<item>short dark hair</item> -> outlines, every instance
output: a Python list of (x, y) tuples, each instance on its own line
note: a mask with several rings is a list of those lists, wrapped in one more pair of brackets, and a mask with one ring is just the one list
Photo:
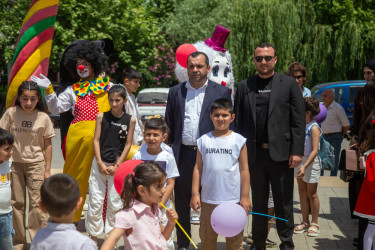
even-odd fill
[(127, 94), (125, 86), (121, 84), (113, 84), (111, 88), (108, 91), (108, 95), (115, 93), (119, 93), (121, 97), (125, 98), (123, 99), (127, 98)]
[(129, 79), (129, 80), (133, 79), (137, 79), (141, 80), (143, 79), (142, 74), (138, 71), (132, 68), (128, 67), (123, 70), (122, 78), (122, 82), (124, 82), (125, 79)]
[(148, 130), (161, 130), (162, 132), (162, 134), (164, 134), (168, 131), (168, 127), (165, 121), (161, 118), (159, 118), (155, 117), (155, 118), (148, 119), (145, 124), (145, 133), (147, 129)]
[(13, 145), (14, 141), (14, 138), (12, 134), (8, 131), (4, 129), (0, 128), (0, 147), (4, 145)]
[(233, 108), (232, 102), (224, 98), (222, 98), (215, 100), (211, 105), (211, 109), (210, 113), (212, 114), (215, 110), (220, 109), (222, 109), (228, 111), (232, 114), (234, 113)]
[[(274, 45), (270, 43), (260, 43), (255, 49), (258, 48), (265, 48), (272, 47), (274, 50), (274, 56), (278, 55), (276, 53), (276, 49)], [(254, 50), (254, 54), (255, 54), (255, 50)]]
[(80, 197), (80, 191), (78, 182), (71, 176), (66, 174), (57, 174), (53, 175), (45, 180), (41, 187), (41, 200), (45, 208), (49, 214), (55, 217), (60, 217), (67, 214), (71, 213), (74, 209)]
[(203, 53), (205, 52), (196, 51), (196, 52), (191, 53), (188, 58), (187, 61), (187, 65), (189, 61), (189, 59), (190, 57), (195, 58), (199, 56), (200, 55), (204, 55), (205, 59), (206, 66), (208, 67), (209, 65), (209, 59), (207, 55), (208, 54)]

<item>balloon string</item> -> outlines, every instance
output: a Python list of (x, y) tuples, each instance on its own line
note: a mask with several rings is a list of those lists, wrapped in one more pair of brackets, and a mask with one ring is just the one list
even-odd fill
[[(175, 219), (176, 224), (178, 225), (185, 235), (190, 241), (193, 245), (195, 248), (195, 249), (199, 249), (198, 248), (196, 245), (186, 232), (177, 220)], [(167, 210), (167, 209), (164, 204), (160, 202), (159, 204), (166, 210)]]
[(281, 220), (288, 222), (288, 220), (281, 218), (265, 214), (253, 212), (249, 212), (249, 214), (253, 214), (265, 216), (270, 217)]

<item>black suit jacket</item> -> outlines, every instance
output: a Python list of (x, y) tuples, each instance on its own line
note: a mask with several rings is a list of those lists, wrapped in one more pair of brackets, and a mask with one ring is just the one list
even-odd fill
[[(272, 84), (268, 110), (268, 127), (267, 125), (269, 149), (271, 159), (275, 161), (288, 161), (290, 154), (303, 156), (304, 152), (305, 116), (305, 104), (300, 90), (294, 78), (289, 77), (279, 73), (275, 72)], [(239, 82), (235, 98), (235, 130), (242, 135), (247, 138), (247, 144), (249, 165), (255, 164), (256, 155), (256, 80), (256, 76), (254, 76)]]
[[(169, 132), (168, 141), (170, 143), (173, 150), (176, 162), (178, 162), (180, 150), (182, 139), (182, 135), (184, 120), (186, 93), (187, 94), (186, 82), (175, 85), (169, 91), (167, 105), (166, 107), (165, 120), (169, 128)], [(199, 137), (209, 132), (214, 130), (213, 124), (210, 118), (210, 110), (212, 102), (220, 98), (225, 98), (231, 101), (231, 97), (229, 89), (222, 86), (208, 79), (207, 89), (206, 89), (199, 121)]]

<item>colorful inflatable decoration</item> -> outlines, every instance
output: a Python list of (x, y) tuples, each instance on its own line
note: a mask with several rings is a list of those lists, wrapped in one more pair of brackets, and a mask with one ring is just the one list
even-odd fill
[(24, 19), (17, 43), (16, 49), (13, 57), (11, 70), (9, 75), (8, 84), (8, 89), (6, 101), (6, 108), (10, 107), (13, 103), (15, 99), (19, 85), (24, 81), (29, 79), (31, 75), (38, 75), (41, 73), (48, 76), (48, 68), (52, 45), (52, 40), (54, 32), (54, 26), (58, 8), (59, 0), (33, 0), (30, 5), (29, 9)]
[(189, 54), (196, 51), (204, 52), (208, 56), (211, 69), (208, 78), (213, 81), (226, 87), (230, 89), (232, 94), (232, 101), (234, 97), (234, 77), (232, 69), (233, 69), (231, 55), (228, 50), (225, 49), (224, 45), (230, 33), (230, 30), (220, 25), (217, 25), (213, 34), (211, 38), (206, 39), (203, 41), (198, 41), (192, 45), (197, 49), (195, 50), (187, 44), (181, 45), (176, 51), (176, 62), (175, 74), (179, 82), (184, 82), (188, 80), (188, 77), (186, 68), (187, 58), (186, 53), (190, 52)]
[(126, 155), (125, 161), (131, 160), (136, 152), (138, 151), (140, 146), (136, 145), (132, 145), (127, 156)]
[(244, 208), (239, 205), (235, 203), (222, 203), (216, 207), (213, 211), (211, 215), (211, 224), (214, 231), (218, 234), (225, 237), (232, 237), (240, 233), (244, 228), (246, 224), (247, 220), (247, 214)]
[(121, 164), (117, 169), (114, 175), (114, 185), (117, 192), (120, 196), (122, 191), (125, 179), (128, 174), (132, 172), (135, 167), (144, 162), (145, 161), (139, 160), (128, 160)]

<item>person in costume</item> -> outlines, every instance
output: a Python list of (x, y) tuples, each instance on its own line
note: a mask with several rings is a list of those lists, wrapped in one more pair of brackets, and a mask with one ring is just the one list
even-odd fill
[[(356, 205), (353, 214), (362, 218), (368, 219), (368, 223), (367, 228), (364, 234), (363, 241), (363, 250), (371, 250), (372, 246), (375, 250), (375, 243), (374, 239), (375, 235), (375, 212), (374, 208), (375, 204), (375, 110), (374, 107), (372, 111), (362, 127), (359, 138), (360, 142), (360, 149), (363, 154), (361, 158), (362, 163), (365, 167), (365, 174), (364, 179)], [(363, 240), (359, 239), (361, 241)]]
[(40, 87), (45, 89), (45, 98), (49, 111), (53, 114), (65, 112), (71, 109), (74, 117), (69, 127), (66, 138), (65, 161), (63, 173), (73, 176), (78, 182), (83, 200), (82, 204), (75, 214), (74, 218), (74, 222), (79, 222), (88, 187), (88, 181), (94, 154), (93, 141), (96, 117), (99, 113), (103, 113), (110, 110), (107, 92), (111, 85), (108, 78), (97, 78), (98, 74), (102, 73), (106, 68), (107, 64), (107, 57), (103, 51), (103, 48), (97, 42), (82, 41), (65, 53), (65, 57), (63, 63), (72, 75), (80, 79), (79, 81), (67, 87), (58, 97), (54, 91), (49, 80), (41, 74), (41, 79), (33, 75), (31, 79), (37, 83)]
[[(203, 41), (198, 41), (192, 45), (200, 52), (204, 52), (208, 56), (209, 60), (209, 64), (211, 67), (211, 71), (207, 77), (212, 81), (222, 85), (230, 89), (232, 97), (232, 102), (234, 99), (234, 83), (235, 81), (232, 69), (233, 69), (231, 55), (224, 45), (230, 33), (230, 30), (220, 25), (217, 25), (211, 38), (208, 38)], [(177, 62), (176, 63), (175, 74), (180, 83), (188, 80), (187, 70)]]

